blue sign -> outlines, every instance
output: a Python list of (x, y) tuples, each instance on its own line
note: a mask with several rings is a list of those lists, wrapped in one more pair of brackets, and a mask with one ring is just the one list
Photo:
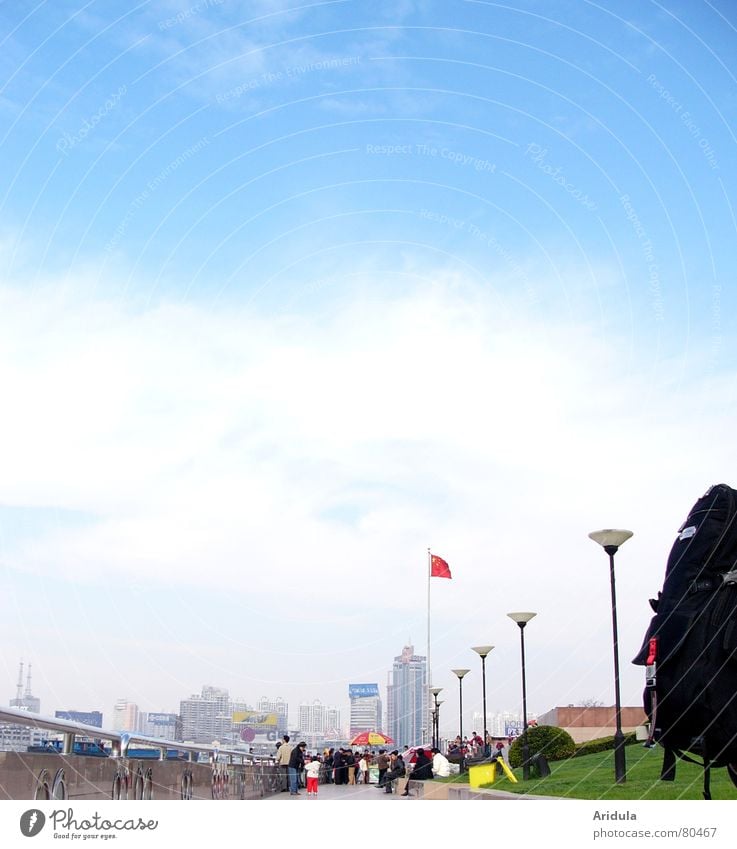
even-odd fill
[(98, 711), (87, 712), (73, 711), (55, 711), (55, 717), (69, 721), (78, 722), (101, 728), (103, 717), (102, 713)]
[(522, 721), (509, 721), (505, 723), (505, 736), (510, 737), (517, 737), (521, 735), (523, 731), (524, 727)]
[(352, 699), (356, 698), (375, 697), (379, 697), (379, 689), (377, 684), (349, 684), (349, 698)]
[(177, 715), (165, 713), (148, 713), (148, 722), (155, 725), (166, 725), (164, 726), (176, 725)]

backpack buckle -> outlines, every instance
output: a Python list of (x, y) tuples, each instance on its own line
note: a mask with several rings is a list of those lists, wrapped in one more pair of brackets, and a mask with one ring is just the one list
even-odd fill
[(737, 570), (732, 570), (723, 574), (723, 584), (737, 584)]

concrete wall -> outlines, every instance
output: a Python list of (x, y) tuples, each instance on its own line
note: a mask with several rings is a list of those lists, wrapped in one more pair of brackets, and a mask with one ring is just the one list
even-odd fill
[[(538, 724), (555, 726), (565, 729), (577, 743), (583, 742), (601, 737), (614, 735), (616, 725), (615, 706), (601, 707), (569, 707), (557, 707), (538, 717)], [(647, 718), (643, 708), (628, 706), (621, 708), (621, 720), (624, 733), (633, 732), (637, 726), (643, 725)]]
[(103, 758), (75, 755), (43, 754), (16, 752), (0, 752), (0, 799), (60, 799), (79, 800), (102, 799), (200, 799), (257, 799), (278, 792), (283, 780), (274, 766), (194, 763), (183, 760), (172, 761)]

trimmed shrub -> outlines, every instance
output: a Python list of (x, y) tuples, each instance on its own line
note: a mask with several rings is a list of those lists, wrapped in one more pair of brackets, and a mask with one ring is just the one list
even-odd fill
[[(576, 746), (570, 734), (559, 727), (542, 725), (527, 728), (528, 745), (530, 758), (536, 754), (542, 754), (550, 761), (562, 760), (570, 757), (574, 754)], [(509, 762), (512, 767), (521, 767), (523, 759), (522, 755), (523, 735), (514, 740), (509, 750)]]
[[(614, 749), (614, 736), (606, 736), (608, 737), (599, 738), (579, 744), (577, 746), (573, 756), (578, 757)], [(626, 746), (635, 744), (638, 742), (634, 733), (624, 734)]]

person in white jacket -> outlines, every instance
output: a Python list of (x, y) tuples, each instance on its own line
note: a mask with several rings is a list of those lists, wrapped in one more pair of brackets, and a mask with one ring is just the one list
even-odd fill
[(317, 757), (310, 759), (306, 759), (305, 769), (306, 773), (307, 796), (317, 796), (320, 770), (321, 768), (321, 764)]
[(432, 763), (433, 775), (435, 777), (448, 777), (450, 774), (450, 764), (447, 758), (441, 753), (439, 749), (435, 748), (432, 749), (433, 757)]

